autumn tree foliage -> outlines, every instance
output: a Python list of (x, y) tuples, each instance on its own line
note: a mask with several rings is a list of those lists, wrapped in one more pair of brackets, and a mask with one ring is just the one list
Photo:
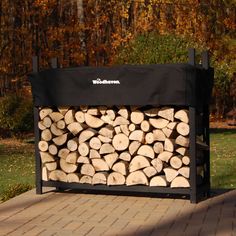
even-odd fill
[(161, 35), (166, 34), (180, 35), (188, 38), (210, 50), (215, 66), (222, 69), (217, 71), (216, 76), (222, 79), (217, 80), (216, 93), (221, 93), (223, 99), (224, 92), (220, 91), (222, 84), (227, 88), (227, 82), (236, 70), (235, 62), (236, 48), (235, 32), (236, 28), (236, 1), (230, 0), (115, 0), (0, 0), (0, 95), (4, 95), (7, 90), (17, 89), (25, 85), (27, 73), (31, 71), (31, 59), (34, 54), (40, 57), (40, 68), (49, 68), (51, 57), (58, 57), (60, 65), (64, 67), (80, 65), (93, 65), (97, 66), (113, 64), (115, 56), (119, 50), (138, 35), (155, 32)]

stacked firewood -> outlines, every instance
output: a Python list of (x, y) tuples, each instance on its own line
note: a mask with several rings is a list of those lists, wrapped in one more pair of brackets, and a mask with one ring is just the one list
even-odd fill
[(45, 181), (59, 181), (72, 183), (72, 182), (84, 184), (127, 185), (139, 185), (160, 186), (181, 187), (189, 187), (190, 164), (189, 151), (189, 134), (190, 132), (188, 110), (169, 107), (157, 107), (147, 106), (143, 107), (131, 106), (82, 106), (78, 107), (70, 107), (52, 108), (44, 107), (39, 109), (39, 121), (38, 126), (40, 130), (40, 140), (38, 144), (42, 166), (42, 179)]

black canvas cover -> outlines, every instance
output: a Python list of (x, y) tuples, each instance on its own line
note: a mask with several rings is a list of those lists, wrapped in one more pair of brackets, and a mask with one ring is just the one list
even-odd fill
[(84, 67), (57, 69), (50, 69), (35, 73), (30, 74), (29, 77), (32, 87), (33, 97), (35, 106), (67, 106), (90, 105), (170, 105), (193, 106), (203, 105), (204, 103), (208, 103), (211, 92), (213, 80), (213, 69), (206, 70), (199, 66), (194, 66), (187, 64), (158, 64), (156, 65), (128, 65), (109, 67)]

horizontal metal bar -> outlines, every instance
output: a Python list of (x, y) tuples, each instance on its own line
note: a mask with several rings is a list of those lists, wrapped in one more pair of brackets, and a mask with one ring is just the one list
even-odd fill
[(74, 183), (67, 183), (56, 181), (43, 181), (43, 186), (49, 187), (53, 187), (65, 189), (84, 190), (92, 190), (99, 191), (116, 192), (133, 193), (131, 192), (140, 193), (150, 193), (154, 194), (154, 193), (175, 194), (185, 194), (189, 195), (190, 193), (190, 189), (188, 188), (180, 188), (160, 187), (139, 186), (122, 186), (124, 185), (117, 186), (97, 185), (84, 184)]

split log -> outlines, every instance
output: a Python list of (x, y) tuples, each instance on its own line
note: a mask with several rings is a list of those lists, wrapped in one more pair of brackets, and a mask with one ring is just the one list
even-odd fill
[(121, 129), (120, 126), (116, 126), (114, 129), (116, 134), (117, 134), (121, 133)]
[(83, 175), (80, 179), (80, 183), (83, 184), (92, 184), (92, 177), (90, 176)]
[(128, 166), (127, 162), (121, 161), (116, 163), (112, 166), (112, 170), (121, 174), (124, 176), (126, 176), (128, 172), (128, 170), (127, 172)]
[(127, 136), (129, 136), (130, 132), (128, 126), (129, 125), (120, 125), (121, 132), (125, 134)]
[(139, 155), (151, 158), (152, 160), (155, 156), (155, 155), (154, 151), (152, 147), (148, 145), (143, 145), (138, 149), (137, 154)]
[(79, 144), (83, 143), (93, 137), (97, 132), (96, 130), (89, 128), (87, 129), (82, 131), (79, 136), (78, 141), (79, 139)]
[(186, 110), (182, 109), (182, 110), (177, 111), (174, 116), (175, 118), (185, 123), (189, 123), (189, 114), (188, 110)]
[(184, 147), (178, 147), (178, 149), (177, 147), (175, 151), (183, 156), (187, 155), (188, 153), (188, 149)]
[(170, 166), (174, 168), (174, 169), (178, 169), (181, 168), (182, 164), (182, 161), (180, 156), (173, 156), (172, 158), (171, 156), (170, 162)]
[(56, 123), (53, 123), (50, 128), (52, 134), (56, 136), (59, 136), (64, 134), (66, 132), (64, 131), (63, 130), (58, 128)]
[(111, 121), (114, 121), (116, 117), (115, 111), (111, 109), (107, 109), (106, 112), (107, 116), (109, 117)]
[(67, 111), (64, 117), (65, 123), (68, 125), (74, 122), (75, 122), (74, 115), (74, 110), (71, 109)]
[(45, 130), (47, 128), (43, 125), (42, 121), (39, 121), (38, 124), (38, 128), (41, 130)]
[(149, 178), (157, 174), (157, 170), (152, 166), (151, 166), (144, 168), (143, 171), (148, 178)]
[(108, 125), (113, 125), (113, 120), (111, 120), (111, 118), (107, 115), (103, 115), (102, 114), (101, 119), (104, 123), (110, 124)]
[(89, 158), (85, 156), (79, 156), (77, 160), (77, 163), (88, 164), (90, 163)]
[(53, 112), (49, 114), (50, 117), (53, 122), (57, 122), (63, 119), (64, 117), (64, 115), (59, 112)]
[(129, 113), (127, 109), (128, 108), (122, 107), (121, 107), (118, 112), (119, 115), (126, 119), (130, 118), (129, 117)]
[(85, 122), (89, 127), (94, 128), (99, 128), (104, 125), (104, 121), (103, 121), (97, 117), (91, 115), (87, 113), (85, 113)]
[(183, 156), (182, 159), (183, 164), (185, 165), (189, 165), (190, 164), (190, 160), (189, 156)]
[(56, 155), (58, 153), (58, 149), (56, 145), (53, 144), (49, 145), (49, 146), (48, 150), (51, 155)]
[(94, 166), (90, 164), (83, 164), (81, 167), (80, 172), (81, 174), (87, 176), (92, 176), (90, 177), (94, 176), (95, 172)]
[(166, 119), (167, 120), (172, 121), (173, 123), (174, 119), (174, 108), (166, 107), (161, 108), (158, 112), (158, 116), (159, 116)]
[(65, 162), (72, 164), (76, 164), (77, 162), (78, 157), (78, 153), (76, 152), (72, 152), (68, 154), (65, 160), (67, 161)]
[(125, 134), (121, 133), (116, 135), (115, 135), (112, 141), (113, 147), (118, 151), (122, 151), (127, 149), (129, 145), (129, 139)]
[(127, 152), (124, 152), (120, 153), (119, 158), (120, 159), (126, 161), (130, 162), (129, 161), (131, 160), (131, 156), (129, 152), (125, 151)]
[(168, 128), (172, 130), (176, 129), (177, 124), (179, 123), (176, 122), (171, 122), (167, 125), (167, 129)]
[(48, 129), (46, 129), (42, 131), (41, 134), (41, 140), (48, 141), (50, 141), (52, 138), (52, 134), (50, 130)]
[(141, 126), (140, 126), (142, 131), (146, 132), (150, 131), (150, 124), (147, 120), (143, 120), (141, 124)]
[(81, 124), (77, 122), (72, 122), (74, 123), (70, 123), (67, 127), (68, 130), (75, 136), (77, 135), (88, 126), (84, 125), (86, 124)]
[(113, 123), (114, 128), (116, 126), (124, 125), (128, 125), (130, 122), (130, 121), (121, 116), (117, 116), (119, 117), (116, 117), (115, 121)]
[(55, 170), (51, 172), (50, 171), (49, 178), (50, 180), (54, 181), (67, 182), (67, 177), (66, 173), (62, 172), (64, 171), (59, 170)]
[(151, 144), (155, 141), (154, 134), (151, 132), (147, 133), (145, 136), (145, 140), (147, 144)]
[(62, 130), (65, 129), (66, 125), (64, 120), (59, 120), (56, 124), (56, 126), (57, 128)]
[(164, 132), (158, 129), (157, 129), (153, 130), (153, 132), (154, 140), (159, 141), (165, 141), (166, 137), (164, 133), (162, 133)]
[(79, 183), (79, 175), (76, 173), (69, 173), (67, 176), (67, 182), (70, 183)]
[(164, 147), (162, 142), (157, 142), (153, 145), (153, 149), (156, 154), (158, 154), (164, 151)]
[(39, 111), (39, 116), (41, 120), (42, 120), (51, 113), (54, 111), (50, 108), (44, 108)]
[(89, 146), (93, 149), (98, 150), (100, 149), (102, 144), (99, 138), (98, 137), (95, 137), (91, 138), (89, 142)]
[(81, 111), (77, 111), (75, 114), (75, 118), (77, 122), (82, 123), (86, 122), (85, 121), (85, 117), (83, 112)]
[(66, 173), (72, 173), (76, 171), (77, 169), (77, 165), (65, 162), (67, 161), (61, 158), (60, 161), (60, 166), (62, 170)]
[(71, 152), (66, 148), (61, 148), (63, 149), (60, 149), (58, 153), (58, 157), (65, 159), (66, 159), (67, 155)]
[(159, 174), (163, 169), (163, 164), (162, 160), (161, 160), (157, 158), (156, 158), (152, 160), (151, 163), (151, 164), (157, 171)]
[(118, 156), (119, 156), (115, 151), (114, 153), (108, 154), (104, 156), (104, 158), (110, 169), (111, 169), (114, 163), (118, 160)]
[(141, 111), (137, 110), (132, 112), (131, 113), (130, 118), (131, 122), (138, 125), (139, 124), (141, 124), (144, 119), (144, 115)]
[(70, 139), (72, 140), (68, 140), (67, 143), (67, 147), (70, 151), (74, 152), (73, 151), (77, 150), (78, 146), (77, 141), (76, 139)]
[(167, 181), (165, 176), (157, 176), (153, 177), (150, 181), (150, 186), (154, 186), (165, 187), (167, 186)]
[(176, 131), (168, 128), (166, 127), (162, 129), (163, 132), (167, 138), (176, 137)]
[(159, 159), (165, 162), (169, 162), (169, 160), (173, 155), (173, 153), (172, 152), (164, 151), (162, 152), (158, 155), (158, 157)]
[(187, 123), (181, 122), (177, 125), (176, 129), (179, 134), (183, 136), (187, 136), (189, 134), (190, 130), (189, 125)]
[(152, 126), (157, 129), (162, 129), (166, 127), (168, 125), (169, 121), (165, 119), (161, 118), (156, 118), (158, 119), (154, 118), (150, 118), (149, 121)]
[(135, 131), (136, 129), (136, 125), (134, 124), (130, 124), (128, 127), (131, 132)]
[(107, 137), (111, 139), (113, 138), (114, 134), (114, 128), (110, 125), (108, 125), (104, 127), (99, 130), (99, 134), (105, 137)]
[(102, 159), (92, 159), (92, 164), (96, 172), (97, 171), (108, 171), (109, 169), (109, 167), (107, 163)]
[(101, 158), (101, 156), (97, 150), (91, 149), (90, 148), (89, 157), (91, 159)]
[(189, 138), (185, 137), (181, 135), (180, 135), (176, 138), (175, 143), (177, 144), (184, 147), (189, 147)]
[(46, 163), (51, 162), (55, 162), (54, 157), (50, 154), (46, 152), (40, 152), (41, 161), (43, 164)]
[(129, 148), (129, 153), (132, 155), (136, 154), (137, 151), (141, 145), (142, 144), (138, 141), (134, 141), (130, 143)]
[(174, 152), (175, 147), (174, 144), (174, 140), (166, 138), (164, 144), (164, 149), (165, 151)]
[(150, 166), (149, 160), (146, 157), (138, 155), (134, 157), (131, 161), (129, 165), (129, 172), (134, 172), (134, 171), (142, 169), (146, 167)]
[(66, 143), (67, 139), (68, 133), (66, 133), (57, 137), (53, 138), (53, 142), (58, 146), (61, 146)]
[(98, 135), (98, 137), (102, 143), (111, 143), (112, 141), (112, 139), (104, 136), (102, 135)]
[(58, 111), (64, 116), (69, 109), (69, 107), (60, 107), (59, 106)]
[(81, 143), (80, 145), (79, 143), (78, 150), (78, 151), (81, 156), (86, 156), (90, 153), (89, 152), (90, 149), (88, 143)]
[(48, 149), (48, 145), (49, 147), (48, 142), (44, 141), (39, 141), (38, 146), (39, 150), (43, 152), (46, 152)]
[(188, 179), (190, 176), (190, 168), (188, 167), (181, 167), (178, 171), (178, 173)]
[(108, 173), (104, 172), (99, 172), (101, 173), (95, 173), (92, 179), (92, 183), (93, 185), (100, 184), (106, 185), (107, 183), (107, 179)]
[(144, 114), (149, 117), (156, 117), (158, 114), (159, 108), (152, 108), (148, 110), (146, 110), (145, 109)]
[(184, 177), (182, 176), (177, 176), (171, 183), (170, 187), (173, 188), (186, 188), (190, 187), (189, 181)]
[(42, 124), (47, 128), (49, 128), (52, 124), (52, 119), (51, 121), (50, 117), (46, 116), (48, 117), (46, 117), (42, 120)]
[(178, 175), (179, 174), (177, 170), (170, 168), (164, 168), (164, 172), (166, 177), (166, 179), (168, 182), (172, 182)]
[(45, 166), (44, 168), (43, 166), (42, 171), (42, 180), (45, 181), (49, 181), (49, 175), (50, 173)]
[(88, 109), (87, 108), (87, 112), (86, 110), (87, 114), (94, 116), (96, 116), (100, 114), (100, 113), (97, 107), (92, 107)]
[(148, 185), (148, 180), (146, 176), (143, 172), (139, 170), (140, 171), (137, 171), (130, 173), (126, 179), (126, 184), (127, 186), (136, 185)]
[(57, 162), (52, 162), (48, 163), (45, 163), (45, 167), (46, 167), (48, 171), (52, 171), (57, 169)]
[(100, 154), (107, 154), (115, 152), (115, 150), (113, 146), (111, 144), (105, 143), (104, 145), (103, 143), (99, 151)]
[(135, 130), (132, 132), (131, 133), (129, 136), (130, 141), (131, 140), (138, 141), (142, 143), (144, 140), (144, 132), (141, 130)]
[(107, 184), (108, 186), (113, 185), (124, 185), (125, 183), (125, 177), (121, 174), (118, 172), (113, 172), (111, 173), (110, 173), (107, 179)]

